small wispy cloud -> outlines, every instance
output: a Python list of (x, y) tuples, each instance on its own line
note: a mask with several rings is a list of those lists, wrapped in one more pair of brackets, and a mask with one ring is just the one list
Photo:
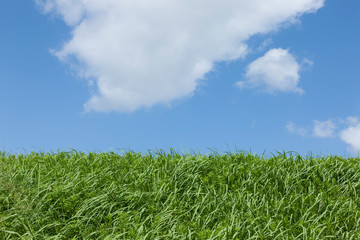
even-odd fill
[(252, 89), (257, 88), (263, 90), (271, 94), (278, 92), (292, 92), (302, 94), (305, 92), (298, 86), (300, 76), (299, 73), (300, 69), (300, 65), (290, 53), (287, 49), (278, 48), (270, 50), (263, 56), (255, 60), (248, 65), (247, 68), (244, 81), (240, 81), (235, 84), (241, 89), (246, 88)]
[[(349, 152), (356, 154), (360, 154), (360, 121), (358, 117), (351, 116), (345, 119), (341, 119), (336, 121), (332, 120), (328, 120), (324, 121), (314, 120), (312, 127), (305, 127), (298, 125), (296, 125), (291, 121), (286, 124), (285, 127), (289, 133), (295, 134), (304, 137), (312, 137), (323, 138), (336, 137), (348, 145)], [(312, 131), (312, 134), (307, 134)]]
[(335, 123), (331, 120), (323, 121), (314, 120), (313, 123), (314, 123), (313, 130), (313, 136), (315, 137), (324, 138), (329, 137), (333, 137), (336, 127)]
[(305, 128), (304, 127), (295, 125), (292, 121), (289, 121), (286, 125), (285, 127), (289, 133), (290, 133), (302, 136), (304, 137), (307, 136), (308, 132), (309, 131)]
[(269, 46), (273, 44), (273, 40), (271, 38), (267, 38), (269, 39), (266, 39), (262, 42), (260, 46), (258, 46), (256, 50), (259, 52), (262, 52), (267, 50), (268, 48), (269, 50)]

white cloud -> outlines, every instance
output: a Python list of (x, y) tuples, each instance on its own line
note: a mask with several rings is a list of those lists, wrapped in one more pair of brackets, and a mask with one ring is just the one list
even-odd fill
[(286, 49), (278, 48), (269, 50), (265, 55), (257, 59), (249, 64), (245, 76), (246, 80), (237, 82), (236, 85), (240, 88), (259, 88), (264, 90), (272, 94), (278, 92), (293, 92), (301, 94), (304, 92), (302, 89), (297, 86), (299, 82), (299, 76), (300, 66), (292, 55)]
[(295, 125), (292, 121), (291, 121), (287, 123), (285, 127), (289, 133), (296, 134), (304, 137), (306, 136), (308, 131), (303, 127)]
[(349, 125), (355, 125), (359, 123), (359, 119), (358, 117), (350, 116), (351, 117), (347, 117), (345, 120), (345, 124), (346, 123)]
[[(322, 138), (333, 137), (337, 137), (348, 145), (348, 149), (351, 153), (358, 154), (360, 153), (360, 121), (358, 117), (351, 117), (353, 116), (342, 119), (335, 121), (330, 120), (324, 121), (313, 120), (313, 134), (309, 136), (316, 137)], [(291, 120), (285, 126), (288, 132), (299, 135), (304, 137), (308, 136), (307, 134), (310, 128), (303, 128), (305, 127), (295, 125)], [(339, 128), (340, 130), (335, 131)]]
[(359, 154), (360, 150), (360, 123), (357, 117), (350, 117), (346, 119), (348, 123), (349, 124), (347, 128), (343, 129), (340, 133), (340, 137), (342, 141), (343, 141), (349, 145), (349, 150), (354, 153), (357, 154)]
[[(212, 68), (216, 62), (234, 60), (245, 56), (247, 49), (246, 41), (253, 35), (277, 30), (283, 26), (297, 21), (302, 14), (316, 11), (323, 6), (325, 0), (299, 0), (295, 1), (283, 0), (226, 0), (222, 1), (212, 0), (154, 0), (150, 1), (136, 0), (34, 0), (48, 13), (54, 13), (62, 18), (72, 29), (72, 38), (59, 50), (54, 53), (62, 60), (76, 65), (78, 72), (84, 77), (95, 80), (97, 91), (85, 105), (86, 110), (105, 111), (133, 111), (142, 107), (149, 107), (160, 103), (167, 104), (177, 99), (192, 95), (199, 83)], [(269, 89), (273, 91), (293, 91), (301, 93), (301, 89), (296, 87), (298, 79), (298, 66), (287, 51), (278, 49), (271, 52), (279, 54), (280, 61), (292, 70), (281, 74), (279, 79), (270, 79)], [(276, 70), (277, 62), (273, 63)]]
[(315, 120), (312, 122), (314, 123), (313, 136), (321, 138), (330, 137), (334, 136), (334, 132), (336, 128), (336, 126), (334, 122), (330, 120), (325, 121), (321, 121)]

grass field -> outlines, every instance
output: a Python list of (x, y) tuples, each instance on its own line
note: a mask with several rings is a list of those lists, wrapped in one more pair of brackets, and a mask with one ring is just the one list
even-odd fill
[(0, 152), (0, 239), (360, 239), (360, 159), (333, 156), (317, 157), (303, 157), (284, 153), (266, 158), (246, 153), (235, 153), (202, 155), (190, 154), (180, 154), (172, 150), (145, 154), (135, 153), (130, 151), (122, 154), (108, 153), (83, 153), (74, 151), (49, 154), (45, 153), (35, 153), (19, 155)]

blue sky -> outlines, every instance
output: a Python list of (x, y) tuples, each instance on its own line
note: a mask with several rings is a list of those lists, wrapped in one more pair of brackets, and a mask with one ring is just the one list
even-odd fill
[(72, 148), (82, 151), (106, 151), (122, 149), (141, 151), (158, 148), (168, 149), (172, 147), (180, 151), (198, 150), (207, 154), (209, 148), (225, 151), (238, 149), (257, 153), (283, 151), (294, 151), (304, 154), (311, 152), (318, 154), (356, 155), (360, 148), (360, 14), (360, 2), (356, 0), (299, 0), (290, 4), (285, 1), (266, 1), (269, 6), (263, 7), (264, 1), (197, 1), (154, 1), (150, 4), (145, 1), (73, 1), (47, 0), (43, 1), (5, 0), (0, 2), (0, 111), (0, 142), (3, 150), (11, 152), (65, 150)]

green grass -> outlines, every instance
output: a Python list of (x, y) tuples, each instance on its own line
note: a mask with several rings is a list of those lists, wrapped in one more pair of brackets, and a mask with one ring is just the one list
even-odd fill
[(144, 154), (129, 152), (123, 154), (101, 153), (62, 152), (56, 154), (36, 153), (17, 155), (0, 152), (0, 239), (360, 239), (360, 159), (332, 156), (303, 158), (283, 153), (269, 158), (244, 153), (212, 154), (208, 155), (180, 154), (172, 150), (168, 153), (162, 152)]

